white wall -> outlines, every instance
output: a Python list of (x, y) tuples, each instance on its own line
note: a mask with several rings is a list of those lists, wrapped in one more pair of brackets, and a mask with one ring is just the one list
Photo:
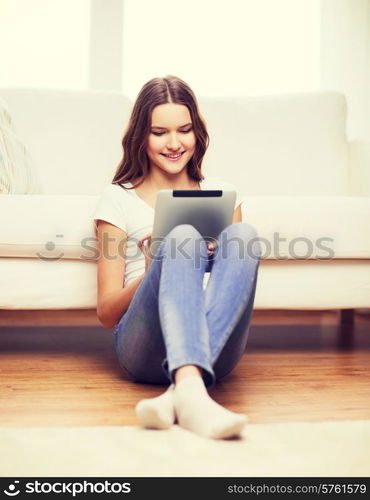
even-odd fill
[(346, 95), (349, 109), (348, 134), (351, 139), (370, 140), (370, 0), (244, 0), (189, 0), (185, 2), (177, 0), (17, 0), (0, 0), (0, 86), (26, 86), (73, 89), (109, 89), (122, 91), (134, 97), (144, 82), (153, 76), (174, 73), (189, 81), (198, 95), (250, 95), (332, 89), (341, 91)]
[(370, 141), (370, 0), (322, 0), (321, 35), (321, 88), (325, 90), (332, 89), (341, 91), (346, 95), (348, 106), (348, 138), (353, 139)]
[[(112, 52), (109, 64), (115, 66), (115, 77), (111, 78), (108, 71), (99, 71), (99, 63), (91, 73), (90, 85), (94, 88), (105, 87), (118, 88), (122, 83), (117, 71), (123, 71), (122, 91), (134, 98), (142, 84), (151, 77), (171, 73), (180, 75), (191, 84), (198, 95), (251, 95), (318, 90), (338, 90), (346, 95), (348, 106), (348, 135), (350, 139), (370, 141), (370, 0), (259, 0), (218, 0), (197, 2), (190, 0), (185, 4), (175, 0), (92, 0), (92, 14), (92, 26), (95, 32), (95, 46), (108, 47), (112, 42), (112, 35), (106, 31), (106, 15), (111, 17), (113, 33), (117, 33), (117, 26), (122, 22), (124, 42), (120, 61), (118, 50)], [(107, 63), (99, 56), (101, 68)], [(317, 33), (315, 26), (316, 15), (319, 20)], [(107, 4), (114, 10), (107, 14)], [(125, 11), (122, 17), (122, 1), (125, 6)]]
[(89, 86), (93, 89), (122, 91), (122, 85), (123, 16), (123, 10), (124, 4), (122, 0), (90, 0), (90, 7), (91, 11), (90, 18), (89, 66)]
[(0, 87), (32, 87), (82, 90), (88, 88), (88, 63), (90, 12), (90, 0), (0, 0)]
[(125, 0), (123, 66), (123, 91), (131, 97), (135, 97), (144, 83), (153, 77), (173, 74), (187, 81), (198, 96), (263, 95), (318, 90), (320, 83), (320, 0), (129, 0)]

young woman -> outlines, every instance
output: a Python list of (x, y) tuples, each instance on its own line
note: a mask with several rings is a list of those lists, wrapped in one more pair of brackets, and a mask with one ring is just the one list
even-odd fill
[(207, 179), (202, 175), (201, 164), (208, 145), (208, 135), (193, 92), (185, 82), (176, 77), (154, 78), (144, 85), (138, 96), (122, 143), (124, 154), (111, 185), (106, 186), (95, 213), (100, 253), (98, 264), (98, 297), (97, 314), (102, 324), (109, 328), (114, 327), (115, 347), (120, 364), (135, 381), (153, 384), (170, 384), (166, 392), (158, 397), (140, 401), (136, 406), (136, 414), (146, 427), (166, 429), (177, 421), (180, 426), (205, 437), (221, 439), (240, 435), (248, 417), (228, 411), (209, 397), (207, 388), (232, 371), (244, 353), (253, 306), (260, 252), (254, 228), (241, 221), (240, 199), (236, 201), (233, 223), (224, 230), (213, 245), (207, 243), (192, 225), (181, 225), (172, 230), (161, 243), (155, 257), (151, 259), (145, 244), (149, 242), (153, 223), (156, 194), (161, 189), (229, 189), (234, 186), (216, 179)]

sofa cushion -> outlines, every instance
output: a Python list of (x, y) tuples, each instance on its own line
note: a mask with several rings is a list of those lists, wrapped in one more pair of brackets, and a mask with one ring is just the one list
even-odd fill
[[(297, 261), (277, 262), (269, 259), (262, 262), (259, 271), (255, 302), (255, 309), (322, 309), (358, 307), (368, 307), (370, 302), (369, 269), (369, 260), (346, 260), (328, 261)], [(91, 262), (83, 262), (75, 260), (44, 261), (32, 259), (10, 259), (0, 259), (0, 273), (2, 286), (0, 288), (0, 309), (74, 309), (95, 308), (97, 300), (97, 280), (96, 265)]]
[(336, 258), (341, 259), (370, 258), (370, 231), (368, 230), (370, 217), (370, 198), (348, 197), (320, 197), (304, 196), (302, 197), (245, 197), (242, 206), (243, 220), (253, 225), (256, 229), (261, 240), (261, 245), (264, 258), (273, 259), (325, 259)]
[(74, 309), (95, 308), (97, 299), (97, 278), (96, 267), (94, 263), (67, 259), (54, 261), (50, 261), (22, 258), (0, 259), (0, 273), (1, 277), (0, 298), (0, 309)]
[[(368, 227), (370, 216), (370, 198), (342, 197), (246, 197), (243, 203), (243, 220), (253, 225), (257, 230), (261, 243), (263, 257), (267, 259), (326, 259), (330, 258), (351, 259), (370, 258), (370, 234)], [(76, 259), (87, 261), (95, 260), (97, 256), (93, 216), (99, 197), (89, 196), (15, 195), (0, 197), (0, 213), (8, 215), (0, 219), (0, 257), (31, 257), (43, 260)]]
[(370, 260), (335, 259), (331, 261), (322, 261), (316, 260), (279, 262), (271, 260), (262, 261), (259, 272), (254, 308), (259, 309), (294, 309), (303, 310), (362, 308), (368, 308), (370, 303)]
[(7, 215), (0, 218), (0, 257), (29, 257), (49, 261), (61, 259), (74, 259), (91, 260), (95, 255), (91, 245), (96, 249), (96, 241), (93, 222), (93, 215), (99, 196), (53, 195), (13, 195), (0, 197), (0, 213)]
[[(349, 171), (348, 146), (345, 135), (346, 119), (346, 104), (344, 96), (336, 92), (316, 92), (259, 97), (199, 98), (201, 112), (207, 122), (210, 135), (210, 145), (204, 160), (204, 168), (207, 176), (222, 178), (237, 185), (240, 191), (250, 195), (340, 195), (349, 194)], [(122, 155), (121, 140), (129, 119), (132, 103), (128, 98), (118, 93), (23, 89), (0, 89), (0, 95), (8, 104), (11, 109), (19, 131), (37, 164), (45, 194), (100, 194), (103, 186), (110, 182)]]
[(97, 92), (26, 89), (0, 89), (0, 95), (12, 110), (12, 114), (22, 137), (37, 164), (44, 194), (100, 194), (103, 186), (111, 181), (122, 154), (121, 139), (126, 126), (131, 104), (129, 99), (118, 93), (108, 92)]
[(250, 196), (259, 195), (291, 196), (302, 195), (349, 195), (349, 155), (346, 137), (346, 103), (344, 95), (334, 92), (313, 92), (299, 94), (244, 98), (235, 96), (228, 98), (200, 99), (200, 108), (206, 120), (210, 135), (210, 145), (204, 160), (204, 167), (207, 175), (218, 176), (236, 184), (240, 190)]
[(0, 98), (0, 194), (22, 194), (41, 193), (41, 187), (38, 180), (38, 175), (33, 164), (29, 153), (15, 129), (11, 114), (5, 103)]

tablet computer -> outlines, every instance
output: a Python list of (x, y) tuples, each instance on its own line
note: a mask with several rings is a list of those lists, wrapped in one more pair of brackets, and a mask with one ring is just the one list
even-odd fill
[(216, 239), (223, 229), (232, 223), (233, 216), (236, 198), (236, 192), (223, 190), (160, 190), (157, 195), (150, 251), (154, 256), (164, 237), (179, 224), (188, 224), (193, 225), (206, 240), (211, 240)]

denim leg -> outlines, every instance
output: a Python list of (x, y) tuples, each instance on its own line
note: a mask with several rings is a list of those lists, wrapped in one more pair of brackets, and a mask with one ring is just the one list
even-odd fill
[(255, 293), (259, 256), (254, 256), (259, 250), (259, 245), (248, 248), (249, 243), (256, 235), (254, 229), (246, 223), (232, 224), (222, 232), (219, 239), (219, 246), (211, 266), (212, 271), (205, 293), (202, 286), (204, 273), (208, 264), (206, 244), (200, 234), (191, 225), (181, 225), (174, 229), (161, 244), (142, 283), (138, 288), (127, 311), (115, 330), (115, 345), (120, 364), (139, 382), (163, 384), (173, 381), (173, 371), (183, 365), (194, 364), (203, 368), (207, 387), (213, 386), (215, 381), (231, 371), (244, 353)]
[(222, 232), (218, 240), (218, 248), (213, 260), (211, 275), (205, 293), (206, 315), (210, 338), (210, 345), (212, 356), (212, 363), (217, 379), (223, 377), (233, 369), (244, 353), (248, 336), (249, 325), (252, 314), (260, 255), (261, 253), (257, 235), (253, 227), (246, 223), (237, 223), (229, 226)]
[(217, 381), (219, 380), (227, 375), (235, 368), (239, 361), (244, 355), (248, 339), (250, 322), (252, 317), (253, 308), (256, 286), (256, 280), (255, 282), (252, 294), (249, 299), (248, 303), (235, 327), (233, 329), (231, 334), (224, 345), (218, 357), (214, 362), (213, 366)]
[(162, 262), (159, 257), (153, 260), (142, 282), (137, 289), (126, 312), (114, 330), (114, 341), (116, 353), (120, 364), (131, 376), (133, 380), (146, 383), (161, 384), (167, 384), (168, 380), (161, 367), (161, 363), (166, 355), (166, 350), (159, 318), (158, 301), (159, 286)]
[(143, 281), (138, 288), (127, 311), (123, 316), (115, 330), (115, 346), (120, 363), (136, 380), (151, 383), (164, 383), (173, 381), (173, 371), (183, 365), (192, 364), (199, 366), (205, 370), (206, 384), (213, 383), (215, 377), (212, 369), (208, 327), (205, 312), (203, 286), (203, 277), (208, 259), (206, 243), (196, 229), (189, 225), (180, 225), (170, 232), (160, 246)]
[(206, 316), (203, 286), (204, 273), (208, 262), (207, 246), (205, 241), (197, 230), (191, 225), (179, 225), (167, 237), (165, 244), (159, 292), (159, 314), (166, 346), (167, 356), (162, 366), (173, 382), (173, 371), (184, 365), (196, 365), (203, 368), (205, 383), (209, 385), (214, 383), (215, 377), (212, 365), (208, 326)]

